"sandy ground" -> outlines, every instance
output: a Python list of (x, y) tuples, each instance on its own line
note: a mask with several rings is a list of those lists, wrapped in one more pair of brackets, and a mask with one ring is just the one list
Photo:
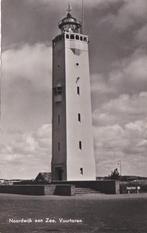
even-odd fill
[(2, 199), (6, 197), (7, 195), (8, 199), (10, 199), (17, 196), (18, 199), (37, 199), (35, 200), (39, 199), (57, 200), (69, 200), (67, 199), (76, 200), (95, 200), (107, 200), (112, 199), (110, 200), (121, 199), (142, 199), (147, 198), (147, 193), (141, 193), (123, 194), (103, 194), (99, 193), (95, 194), (81, 194), (73, 196), (62, 196), (50, 195), (40, 196), (26, 195), (8, 194), (0, 193), (0, 199)]
[[(69, 197), (65, 196), (32, 196), (9, 194), (0, 194), (0, 232), (3, 233), (48, 233), (46, 232), (57, 233), (59, 232), (66, 233), (122, 233), (120, 232), (129, 233), (147, 233), (147, 193), (135, 194), (131, 194), (109, 195), (97, 193), (98, 194), (86, 194)], [(32, 223), (28, 224), (27, 223), (17, 224), (9, 223), (9, 219), (18, 220), (22, 218), (27, 219), (32, 219)], [(81, 223), (60, 223), (60, 218), (69, 220), (70, 219), (81, 220)], [(45, 222), (47, 218), (55, 220), (55, 224)], [(41, 219), (42, 222), (36, 224), (35, 219)]]

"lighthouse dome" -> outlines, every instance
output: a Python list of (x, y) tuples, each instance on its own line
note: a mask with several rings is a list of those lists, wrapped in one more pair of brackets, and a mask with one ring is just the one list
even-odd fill
[(80, 32), (81, 25), (79, 21), (78, 23), (78, 20), (72, 16), (70, 12), (68, 12), (66, 16), (67, 17), (65, 17), (60, 21), (58, 25), (61, 31), (64, 32), (73, 32), (77, 33)]

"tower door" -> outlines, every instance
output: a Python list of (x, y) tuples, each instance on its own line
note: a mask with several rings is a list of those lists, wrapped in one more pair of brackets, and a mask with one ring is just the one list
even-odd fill
[(55, 170), (55, 179), (57, 180), (61, 180), (59, 181), (63, 180), (63, 171), (62, 167), (56, 167)]

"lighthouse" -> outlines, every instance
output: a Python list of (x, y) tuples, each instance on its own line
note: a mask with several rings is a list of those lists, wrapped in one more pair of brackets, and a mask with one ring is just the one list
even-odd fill
[(93, 141), (92, 123), (91, 98), (89, 67), (88, 36), (83, 34), (81, 29), (82, 25), (77, 19), (72, 16), (70, 6), (67, 11), (67, 15), (59, 22), (58, 26), (60, 30), (60, 34), (55, 37), (52, 42), (53, 60), (53, 64), (52, 71), (53, 69), (52, 82), (52, 162), (51, 166), (52, 172), (52, 181), (77, 181), (96, 180), (95, 160), (94, 156)]

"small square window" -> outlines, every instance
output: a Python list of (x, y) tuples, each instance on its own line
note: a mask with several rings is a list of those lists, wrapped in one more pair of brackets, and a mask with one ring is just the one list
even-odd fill
[(79, 66), (79, 63), (76, 63), (76, 66)]
[(71, 34), (70, 37), (70, 39), (74, 39), (74, 34)]

